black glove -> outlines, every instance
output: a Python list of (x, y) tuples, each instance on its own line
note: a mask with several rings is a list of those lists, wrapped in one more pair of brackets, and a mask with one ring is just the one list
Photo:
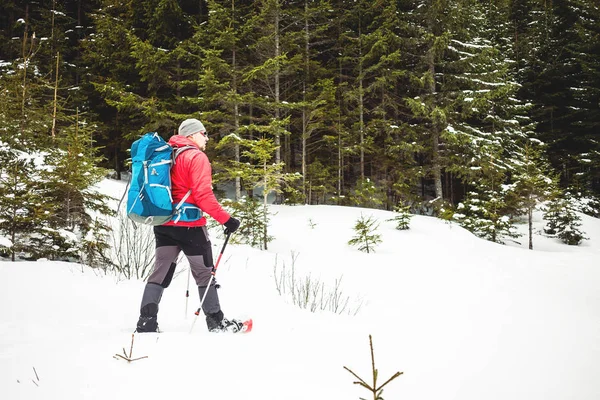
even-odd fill
[(228, 221), (224, 223), (225, 229), (225, 234), (229, 234), (233, 233), (238, 229), (240, 225), (240, 221), (234, 217), (230, 217)]

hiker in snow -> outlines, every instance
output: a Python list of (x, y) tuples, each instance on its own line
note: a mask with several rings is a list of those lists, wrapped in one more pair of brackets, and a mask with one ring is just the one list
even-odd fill
[[(192, 274), (198, 287), (200, 299), (207, 293), (202, 307), (209, 331), (218, 331), (231, 329), (238, 330), (242, 325), (241, 321), (225, 319), (221, 309), (214, 279), (207, 289), (213, 267), (213, 257), (204, 216), (194, 221), (169, 221), (154, 228), (156, 243), (156, 253), (154, 270), (148, 279), (142, 298), (140, 316), (137, 326), (137, 332), (158, 332), (157, 316), (163, 289), (169, 286), (175, 270), (177, 257), (182, 250), (189, 262)], [(178, 134), (171, 137), (168, 142), (175, 151), (187, 147), (186, 151), (180, 151), (171, 170), (172, 199), (174, 204), (178, 204), (191, 189), (191, 194), (184, 201), (198, 207), (224, 226), (226, 234), (236, 232), (241, 222), (232, 217), (224, 210), (215, 197), (212, 188), (211, 165), (204, 151), (209, 139), (204, 125), (198, 119), (187, 119), (179, 125)]]

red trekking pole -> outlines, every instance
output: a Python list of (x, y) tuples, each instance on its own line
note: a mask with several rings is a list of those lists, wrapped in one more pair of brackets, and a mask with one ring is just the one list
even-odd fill
[(195, 323), (202, 308), (202, 306), (211, 284), (214, 279), (216, 272), (225, 249), (231, 235), (231, 232), (226, 234), (225, 240), (216, 262), (215, 266), (213, 267), (209, 281), (203, 296), (200, 302), (199, 309), (195, 312), (195, 316), (190, 329), (189, 333), (192, 333)]

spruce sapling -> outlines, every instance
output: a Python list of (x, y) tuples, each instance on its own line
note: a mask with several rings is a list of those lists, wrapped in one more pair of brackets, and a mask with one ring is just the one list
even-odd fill
[(583, 232), (578, 229), (581, 225), (580, 218), (575, 212), (573, 205), (569, 198), (558, 197), (549, 202), (548, 206), (543, 216), (544, 220), (549, 221), (543, 231), (547, 234), (558, 237), (561, 241), (569, 245), (576, 245), (580, 244), (582, 240), (586, 239)]
[(238, 201), (223, 200), (223, 204), (233, 210), (233, 216), (240, 219), (242, 223), (236, 234), (236, 240), (248, 244), (253, 247), (261, 249), (266, 249), (266, 244), (271, 242), (274, 238), (269, 235), (265, 236), (270, 218), (268, 208), (263, 207), (259, 201), (254, 197), (248, 197), (244, 196)]
[(409, 211), (410, 206), (397, 205), (394, 210), (395, 216), (388, 221), (396, 221), (396, 230), (408, 230), (410, 227), (410, 220), (412, 216)]
[(355, 236), (347, 243), (352, 246), (357, 246), (359, 250), (368, 253), (374, 251), (376, 245), (382, 242), (381, 235), (376, 233), (377, 228), (379, 227), (379, 223), (372, 216), (365, 218), (361, 213), (361, 217), (356, 222), (354, 228)]
[(374, 353), (372, 341), (372, 337), (373, 336), (369, 335), (369, 340), (372, 364), (371, 365), (372, 373), (373, 377), (373, 381), (372, 385), (368, 384), (361, 378), (349, 368), (345, 366), (343, 368), (345, 369), (359, 380), (353, 383), (364, 387), (368, 390), (373, 394), (373, 400), (385, 400), (381, 397), (382, 395), (384, 385), (385, 386), (393, 380), (403, 374), (403, 372), (397, 372), (381, 385), (377, 386), (378, 371), (375, 367)]

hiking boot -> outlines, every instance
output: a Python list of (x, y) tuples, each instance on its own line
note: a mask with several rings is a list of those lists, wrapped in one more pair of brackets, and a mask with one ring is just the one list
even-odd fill
[(212, 331), (221, 327), (221, 323), (224, 317), (224, 315), (222, 311), (218, 311), (218, 312), (210, 314), (206, 314), (206, 319), (207, 327), (209, 331)]
[(232, 319), (232, 320), (225, 319), (222, 311), (220, 311), (211, 314), (207, 314), (206, 319), (207, 325), (209, 332), (230, 332), (234, 333), (240, 331), (244, 324), (240, 321)]
[(158, 332), (157, 316), (150, 317), (148, 316), (140, 316), (140, 317), (137, 324), (136, 332), (140, 333), (153, 332)]
[(229, 320), (225, 318), (224, 317), (219, 325), (220, 326), (218, 326), (208, 330), (211, 332), (228, 332), (235, 333), (241, 331), (243, 327), (243, 323), (241, 321), (233, 319)]

